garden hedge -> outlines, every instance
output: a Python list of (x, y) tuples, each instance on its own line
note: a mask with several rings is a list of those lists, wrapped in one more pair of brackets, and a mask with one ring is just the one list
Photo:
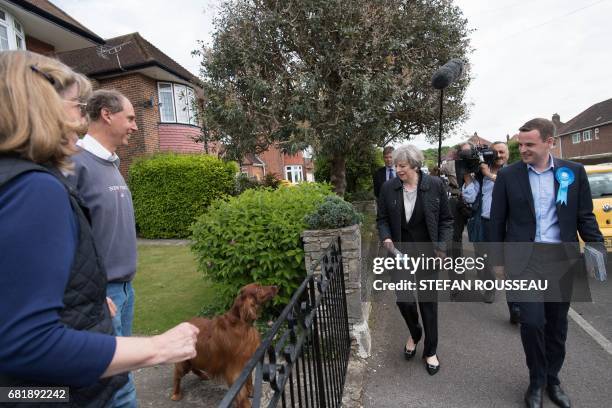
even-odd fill
[(232, 193), (234, 186), (234, 177), (238, 169), (234, 163), (226, 163), (212, 156), (200, 154), (180, 154), (164, 153), (139, 159), (130, 167), (128, 181), (132, 193), (138, 234), (145, 238), (187, 238), (190, 234), (189, 227), (206, 209), (212, 201), (226, 196)]

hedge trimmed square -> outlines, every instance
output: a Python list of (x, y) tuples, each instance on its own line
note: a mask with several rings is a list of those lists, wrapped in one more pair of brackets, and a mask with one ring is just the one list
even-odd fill
[(234, 186), (234, 177), (237, 171), (236, 163), (226, 163), (212, 156), (200, 154), (184, 154), (162, 153), (138, 159), (130, 168), (128, 182), (133, 198), (137, 230), (140, 236), (146, 238), (187, 238), (190, 234), (189, 226), (205, 211), (212, 201), (226, 196), (232, 193)]

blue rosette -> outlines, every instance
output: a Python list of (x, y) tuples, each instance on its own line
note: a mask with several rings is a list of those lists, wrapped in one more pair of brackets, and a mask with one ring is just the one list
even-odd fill
[(566, 167), (560, 167), (556, 172), (556, 179), (559, 184), (559, 188), (556, 203), (564, 205), (567, 205), (567, 201), (568, 187), (575, 181), (575, 176), (572, 170)]

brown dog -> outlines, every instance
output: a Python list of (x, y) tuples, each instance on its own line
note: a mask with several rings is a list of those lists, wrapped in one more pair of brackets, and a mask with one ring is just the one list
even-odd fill
[[(177, 401), (182, 398), (180, 383), (184, 375), (191, 371), (203, 379), (208, 379), (208, 375), (224, 378), (229, 388), (238, 377), (246, 364), (260, 344), (260, 336), (253, 324), (257, 318), (260, 307), (275, 296), (279, 289), (275, 286), (264, 286), (252, 283), (243, 287), (236, 298), (231, 309), (223, 315), (211, 319), (203, 318), (194, 318), (188, 321), (200, 329), (196, 346), (197, 356), (190, 360), (175, 364), (174, 377), (174, 387), (171, 399)], [(251, 407), (248, 397), (252, 390), (252, 382), (250, 377), (234, 402), (237, 407)]]

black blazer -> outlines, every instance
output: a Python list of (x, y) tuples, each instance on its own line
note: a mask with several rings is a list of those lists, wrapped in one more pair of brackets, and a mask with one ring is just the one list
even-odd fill
[[(440, 178), (421, 173), (421, 180), (419, 184), (418, 193), (421, 197), (424, 209), (427, 228), (431, 240), (434, 244), (435, 249), (442, 251), (447, 251), (447, 243), (451, 241), (453, 232), (453, 218), (448, 207), (448, 199), (444, 185)], [(381, 242), (389, 238), (395, 243), (401, 243), (401, 219), (406, 216), (403, 211), (403, 182), (396, 176), (382, 185), (378, 199), (377, 226)]]
[(386, 181), (387, 171), (388, 171), (386, 167), (382, 167), (378, 169), (377, 169), (373, 175), (373, 182), (374, 194), (377, 199), (378, 199), (380, 191), (382, 186)]
[[(490, 232), (491, 242), (503, 242), (526, 243), (520, 247), (526, 252), (518, 256), (507, 251), (503, 256), (501, 251), (494, 251), (493, 264), (501, 265), (505, 260), (505, 265), (518, 274), (524, 270), (530, 258), (536, 231), (536, 224), (534, 203), (529, 178), (527, 165), (521, 161), (503, 168), (499, 171), (493, 190), (490, 223)], [(576, 257), (579, 253), (577, 231), (585, 242), (594, 243), (600, 243), (603, 249), (603, 237), (598, 227), (593, 211), (592, 199), (588, 179), (583, 165), (553, 157), (555, 170), (561, 167), (566, 167), (573, 171), (576, 180), (568, 187), (567, 205), (556, 204), (556, 209), (559, 222), (561, 241), (565, 243), (575, 243), (575, 245), (566, 245), (569, 257)], [(555, 200), (559, 188), (559, 184), (555, 176)]]

